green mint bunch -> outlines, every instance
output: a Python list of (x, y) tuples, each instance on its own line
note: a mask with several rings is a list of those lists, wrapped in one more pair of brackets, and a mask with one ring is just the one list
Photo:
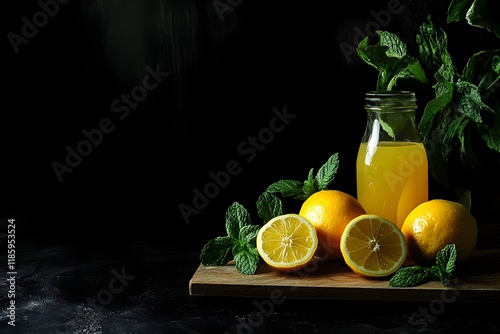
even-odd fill
[[(261, 226), (252, 224), (248, 211), (238, 202), (234, 202), (228, 209), (226, 213), (226, 236), (220, 236), (208, 241), (202, 249), (200, 256), (202, 264), (206, 266), (218, 266), (225, 265), (234, 259), (237, 270), (244, 274), (254, 274), (261, 259), (256, 246), (256, 238)], [(334, 153), (321, 167), (315, 176), (312, 167), (305, 182), (290, 180), (281, 180), (270, 185), (259, 197), (256, 204), (258, 214), (264, 224), (273, 218), (283, 214), (283, 206), (281, 200), (276, 194), (280, 194), (285, 197), (293, 197), (297, 199), (305, 200), (316, 191), (327, 189), (333, 180), (339, 165), (338, 153)]]
[(367, 36), (358, 44), (357, 51), (358, 56), (369, 65), (375, 68), (378, 72), (376, 90), (380, 91), (391, 90), (396, 85), (398, 80), (411, 78), (423, 83), (427, 83), (427, 79), (423, 68), (417, 59), (407, 54), (407, 45), (396, 35), (386, 31), (376, 31), (379, 37), (379, 42), (374, 45), (369, 45)]
[(219, 266), (224, 265), (234, 259), (238, 271), (244, 274), (254, 274), (260, 260), (260, 256), (256, 247), (256, 239), (260, 226), (252, 224), (248, 211), (238, 202), (234, 202), (228, 209), (226, 213), (226, 222), (225, 224), (227, 235), (214, 238), (206, 243), (201, 252), (200, 257), (202, 264), (209, 266)]
[[(386, 31), (377, 31), (379, 42), (373, 45), (368, 45), (368, 36), (358, 43), (357, 56), (378, 71), (376, 90), (392, 90), (402, 78), (416, 80), (420, 87), (428, 87), (434, 92), (434, 97), (426, 103), (418, 128), (426, 146), (433, 148), (429, 152), (429, 170), (432, 176), (445, 187), (450, 188), (460, 197), (460, 202), (470, 209), (470, 189), (473, 185), (474, 179), (484, 179), (484, 175), (495, 173), (499, 160), (495, 158), (500, 151), (500, 72), (500, 49), (484, 50), (473, 50), (463, 69), (457, 68), (448, 49), (448, 37), (443, 29), (434, 25), (429, 15), (419, 28), (416, 38), (418, 49), (418, 58), (407, 54), (407, 46), (397, 35)], [(470, 26), (492, 32), (496, 37), (500, 37), (500, 22), (498, 18), (498, 0), (450, 0), (447, 15), (447, 23), (466, 21)], [(455, 161), (461, 161), (461, 166), (456, 166)]]
[(450, 55), (447, 50), (447, 37), (444, 31), (433, 24), (429, 17), (427, 22), (422, 24), (417, 39), (420, 57), (428, 68), (435, 71), (434, 98), (426, 104), (422, 118), (419, 124), (419, 129), (425, 142), (435, 144), (438, 149), (432, 152), (430, 170), (442, 184), (446, 185), (450, 183), (447, 170), (438, 164), (431, 162), (447, 161), (456, 152), (466, 168), (481, 171), (481, 167), (484, 162), (481, 158), (473, 149), (476, 140), (473, 134), (476, 133), (485, 147), (493, 152), (500, 152), (500, 118), (497, 113), (500, 109), (500, 95), (494, 92), (500, 88), (500, 49), (492, 50), (482, 50), (473, 54), (468, 60), (461, 72), (455, 66)]
[(442, 282), (445, 286), (449, 285), (454, 270), (457, 253), (455, 244), (449, 244), (439, 251), (436, 257), (436, 264), (430, 267), (414, 266), (403, 267), (399, 269), (389, 281), (389, 286), (394, 287), (410, 287), (426, 283), (431, 280), (437, 280)]

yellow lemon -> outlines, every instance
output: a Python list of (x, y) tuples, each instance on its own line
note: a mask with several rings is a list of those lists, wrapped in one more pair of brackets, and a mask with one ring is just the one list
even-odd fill
[(345, 192), (337, 190), (322, 190), (313, 194), (304, 201), (298, 214), (304, 217), (312, 223), (316, 230), (320, 244), (316, 255), (321, 259), (336, 260), (342, 260), (343, 257), (340, 251), (340, 240), (343, 232), (347, 224), (354, 218), (367, 213), (358, 200), (351, 195)]
[(435, 262), (437, 253), (448, 244), (455, 243), (457, 251), (457, 263), (468, 258), (476, 246), (478, 230), (476, 220), (466, 207), (460, 203), (442, 199), (434, 199), (425, 202), (414, 208), (406, 218), (401, 229), (405, 236), (408, 247), (408, 255), (415, 263), (423, 265)]

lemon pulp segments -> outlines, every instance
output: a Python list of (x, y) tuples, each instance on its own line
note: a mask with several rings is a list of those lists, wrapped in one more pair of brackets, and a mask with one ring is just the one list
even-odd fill
[(365, 276), (376, 277), (386, 276), (396, 271), (406, 259), (407, 252), (405, 239), (403, 234), (396, 225), (379, 216), (366, 214), (354, 219), (347, 225), (342, 237), (341, 246), (342, 253), (347, 264), (357, 273)]
[(295, 214), (289, 214), (274, 217), (260, 229), (257, 239), (257, 248), (264, 261), (274, 268), (285, 270), (296, 270), (305, 265), (312, 259), (316, 250), (318, 242), (316, 232), (311, 223), (304, 218)]

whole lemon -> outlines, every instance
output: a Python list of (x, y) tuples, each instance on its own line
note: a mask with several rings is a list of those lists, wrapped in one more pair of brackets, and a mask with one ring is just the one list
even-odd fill
[(478, 230), (476, 220), (467, 208), (460, 203), (443, 199), (433, 199), (420, 204), (412, 210), (405, 220), (401, 229), (407, 242), (408, 250), (408, 256), (416, 263), (422, 265), (427, 265), (435, 262), (437, 253), (448, 244), (455, 243), (457, 251), (457, 263), (468, 258), (476, 246)]
[(348, 193), (338, 190), (328, 189), (330, 190), (321, 190), (314, 193), (304, 201), (299, 212), (299, 215), (306, 218), (312, 223), (316, 230), (319, 244), (316, 252), (316, 256), (325, 260), (344, 260), (340, 248), (340, 242), (342, 234), (347, 224), (353, 219), (363, 214), (367, 214), (365, 210), (358, 200)]

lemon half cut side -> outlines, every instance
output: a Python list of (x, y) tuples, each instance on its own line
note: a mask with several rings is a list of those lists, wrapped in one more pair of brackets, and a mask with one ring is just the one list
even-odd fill
[(362, 276), (374, 278), (377, 277), (385, 277), (390, 275), (399, 269), (406, 259), (407, 255), (407, 246), (405, 238), (400, 229), (392, 222), (380, 216), (371, 214), (363, 214), (350, 221), (346, 226), (341, 238), (341, 251), (346, 263), (353, 271)]
[(278, 270), (290, 272), (298, 270), (306, 266), (313, 260), (318, 244), (318, 240), (315, 228), (307, 219), (297, 214), (282, 214), (275, 217), (270, 220), (259, 230), (256, 241), (257, 249), (262, 259), (271, 267)]

